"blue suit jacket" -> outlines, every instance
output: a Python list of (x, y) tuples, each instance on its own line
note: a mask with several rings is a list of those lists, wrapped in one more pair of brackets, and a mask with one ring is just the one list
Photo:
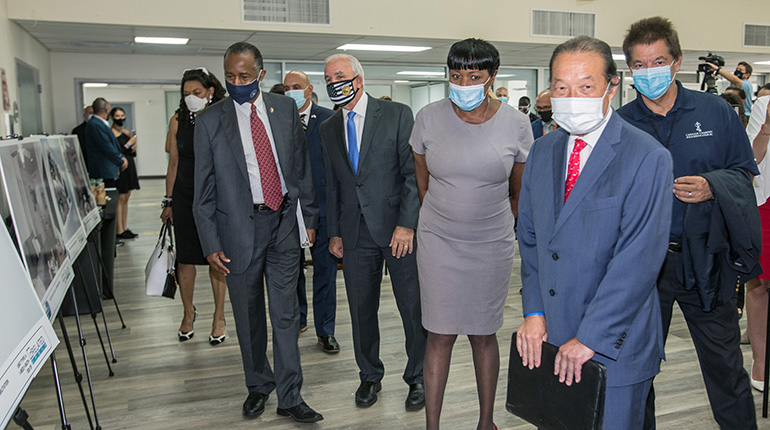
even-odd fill
[(657, 374), (663, 353), (662, 324), (656, 282), (667, 248), (672, 205), (671, 192), (673, 181), (672, 159), (669, 152), (647, 134), (633, 127), (614, 112), (584, 167), (566, 203), (564, 197), (568, 134), (561, 128), (539, 139), (530, 152), (525, 167), (519, 204), (518, 235), (522, 266), (522, 297), (524, 313), (545, 312), (549, 342), (559, 346), (574, 338), (595, 351), (594, 360), (604, 363), (608, 370), (608, 386), (623, 386), (646, 380)]
[(109, 127), (103, 123), (100, 119), (94, 116), (88, 121), (85, 131), (85, 139), (86, 153), (88, 154), (87, 163), (88, 173), (92, 179), (115, 179), (119, 177), (120, 167), (123, 162), (123, 156), (120, 151), (120, 145)]
[(326, 202), (325, 171), (320, 131), (320, 124), (334, 114), (334, 111), (314, 104), (312, 104), (310, 112), (310, 117), (307, 122), (307, 127), (305, 133), (312, 171), (313, 181), (321, 217), (326, 217)]

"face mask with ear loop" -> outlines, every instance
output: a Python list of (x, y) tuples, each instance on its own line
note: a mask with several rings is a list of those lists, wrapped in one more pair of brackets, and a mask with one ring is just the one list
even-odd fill
[(184, 101), (189, 111), (195, 113), (199, 112), (205, 108), (210, 102), (210, 96), (206, 96), (205, 98), (201, 98), (195, 95), (191, 94), (184, 98)]
[(606, 116), (603, 111), (603, 104), (604, 98), (608, 93), (611, 83), (609, 83), (602, 97), (561, 97), (563, 98), (552, 97), (552, 105), (553, 117), (558, 125), (570, 133), (577, 135), (583, 135), (598, 129), (605, 120)]

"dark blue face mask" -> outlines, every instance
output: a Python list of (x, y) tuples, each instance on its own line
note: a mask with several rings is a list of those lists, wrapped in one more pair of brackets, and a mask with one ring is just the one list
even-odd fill
[(227, 91), (232, 98), (234, 100), (239, 104), (243, 104), (255, 98), (259, 93), (259, 80), (258, 78), (251, 82), (251, 83), (240, 85), (233, 84), (226, 80), (226, 87)]

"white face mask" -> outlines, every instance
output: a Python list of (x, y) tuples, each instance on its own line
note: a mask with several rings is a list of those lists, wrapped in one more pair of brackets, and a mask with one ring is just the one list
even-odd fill
[(196, 113), (204, 109), (207, 105), (209, 101), (208, 96), (204, 98), (201, 98), (195, 95), (191, 94), (184, 98), (185, 103), (187, 107), (190, 112)]
[(559, 127), (562, 127), (571, 134), (582, 135), (589, 133), (599, 128), (604, 121), (605, 117), (603, 110), (603, 101), (608, 92), (610, 86), (609, 83), (603, 96), (595, 98), (591, 97), (551, 97), (553, 117)]

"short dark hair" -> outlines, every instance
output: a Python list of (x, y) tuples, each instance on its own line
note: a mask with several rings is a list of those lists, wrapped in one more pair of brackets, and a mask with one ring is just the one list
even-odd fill
[(274, 85), (273, 85), (269, 91), (271, 93), (285, 95), (285, 89), (283, 83), (278, 83)]
[(120, 107), (113, 107), (110, 111), (108, 116), (109, 118), (113, 118), (116, 112), (117, 113), (119, 111), (123, 112), (125, 116), (125, 110)]
[(500, 66), (499, 51), (490, 43), (481, 39), (469, 38), (464, 40), (456, 42), (450, 48), (447, 58), (447, 67), (451, 70), (487, 70), (491, 76)]
[(531, 103), (531, 101), (529, 97), (527, 96), (521, 96), (518, 101), (518, 105), (522, 105), (522, 102), (524, 102), (528, 105), (532, 104)]
[(752, 70), (752, 66), (748, 63), (744, 61), (742, 61), (737, 64), (739, 65), (743, 65), (746, 71), (749, 75), (752, 74), (753, 68)]
[(626, 63), (630, 66), (631, 58), (631, 52), (634, 46), (641, 44), (648, 45), (663, 39), (668, 48), (670, 55), (676, 60), (682, 56), (682, 50), (679, 41), (677, 32), (674, 28), (672, 23), (668, 19), (658, 16), (643, 19), (636, 22), (631, 25), (623, 41), (622, 48), (626, 59)]
[(257, 70), (263, 69), (263, 59), (261, 53), (257, 47), (247, 42), (237, 42), (231, 45), (226, 51), (224, 57), (226, 60), (229, 55), (244, 54), (248, 54), (252, 55), (255, 60), (255, 65)]
[(574, 52), (578, 52), (587, 53), (592, 52), (598, 54), (603, 58), (605, 63), (604, 72), (606, 80), (609, 84), (618, 85), (613, 83), (613, 78), (618, 76), (617, 67), (613, 58), (611, 50), (608, 44), (598, 39), (587, 36), (578, 36), (559, 45), (554, 50), (549, 63), (549, 71), (551, 76), (553, 76), (553, 65), (557, 56), (563, 53)]
[(745, 91), (742, 88), (732, 85), (725, 89), (725, 92), (729, 90), (735, 91), (737, 92), (739, 97), (744, 100), (746, 99), (746, 95)]
[(92, 104), (94, 113), (96, 115), (101, 114), (107, 111), (107, 105), (109, 104), (106, 99), (102, 97), (99, 97), (94, 100)]
[(761, 90), (770, 90), (770, 83), (768, 83), (759, 88), (755, 94), (756, 97)]

